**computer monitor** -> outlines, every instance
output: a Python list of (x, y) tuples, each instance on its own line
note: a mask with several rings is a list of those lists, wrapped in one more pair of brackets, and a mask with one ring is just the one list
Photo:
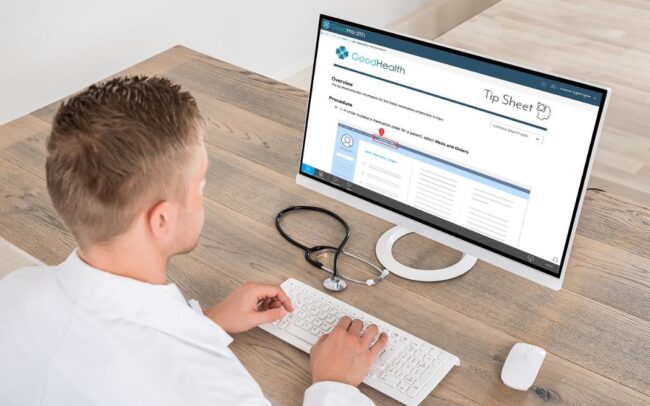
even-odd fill
[(603, 88), (432, 43), (321, 15), (319, 24), (301, 161), (297, 178), (298, 183), (429, 238), (556, 290), (561, 287), (610, 90)]

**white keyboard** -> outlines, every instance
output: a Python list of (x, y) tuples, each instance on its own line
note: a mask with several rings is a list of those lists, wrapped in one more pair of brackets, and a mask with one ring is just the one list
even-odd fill
[(458, 357), (443, 350), (320, 291), (294, 279), (288, 279), (281, 286), (290, 298), (295, 309), (281, 320), (260, 325), (259, 327), (292, 345), (308, 353), (313, 345), (322, 334), (331, 332), (341, 317), (347, 315), (354, 319), (360, 319), (364, 324), (364, 328), (370, 324), (376, 324), (381, 332), (387, 333), (389, 338), (387, 346), (375, 362), (363, 382), (406, 405), (417, 405), (429, 394), (454, 366), (461, 365)]

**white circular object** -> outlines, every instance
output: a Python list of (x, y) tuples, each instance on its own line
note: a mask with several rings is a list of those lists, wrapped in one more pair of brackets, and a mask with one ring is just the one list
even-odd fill
[(381, 264), (392, 273), (399, 276), (410, 280), (428, 282), (432, 282), (443, 281), (455, 278), (469, 271), (477, 263), (477, 258), (463, 253), (461, 259), (456, 263), (448, 267), (434, 270), (423, 270), (409, 267), (398, 262), (394, 257), (392, 253), (393, 246), (397, 240), (412, 232), (400, 226), (396, 226), (385, 232), (379, 239), (376, 246), (376, 256)]
[(341, 278), (332, 276), (333, 277), (329, 277), (323, 281), (323, 286), (329, 290), (332, 291), (342, 291), (347, 288), (347, 283), (342, 279)]

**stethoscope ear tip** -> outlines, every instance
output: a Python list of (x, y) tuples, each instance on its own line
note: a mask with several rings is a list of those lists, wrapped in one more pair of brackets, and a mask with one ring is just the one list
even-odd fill
[(369, 279), (365, 281), (365, 284), (368, 286), (373, 286), (375, 285), (387, 277), (390, 273), (390, 271), (386, 269), (384, 269), (379, 277), (374, 279)]

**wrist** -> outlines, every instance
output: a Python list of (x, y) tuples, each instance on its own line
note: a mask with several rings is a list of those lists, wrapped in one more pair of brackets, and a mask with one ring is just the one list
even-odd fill
[(317, 382), (313, 382), (308, 389), (314, 389), (318, 388), (318, 390), (329, 389), (334, 389), (338, 391), (342, 391), (359, 392), (358, 384), (357, 386), (352, 384), (335, 380), (322, 380)]
[(204, 315), (217, 324), (223, 328), (223, 324), (219, 321), (220, 317), (219, 304), (217, 304), (208, 309), (204, 310)]
[(339, 399), (338, 403), (353, 404), (357, 406), (374, 406), (374, 403), (363, 394), (361, 393), (359, 389), (351, 385), (332, 381), (322, 381), (311, 385), (308, 389), (306, 389), (304, 396), (304, 405), (322, 404), (324, 398), (329, 398), (332, 394), (336, 394), (336, 399)]
[(326, 382), (333, 382), (348, 385), (355, 387), (361, 383), (356, 383), (352, 382), (344, 377), (340, 377), (325, 375), (312, 375), (312, 385), (319, 383)]

